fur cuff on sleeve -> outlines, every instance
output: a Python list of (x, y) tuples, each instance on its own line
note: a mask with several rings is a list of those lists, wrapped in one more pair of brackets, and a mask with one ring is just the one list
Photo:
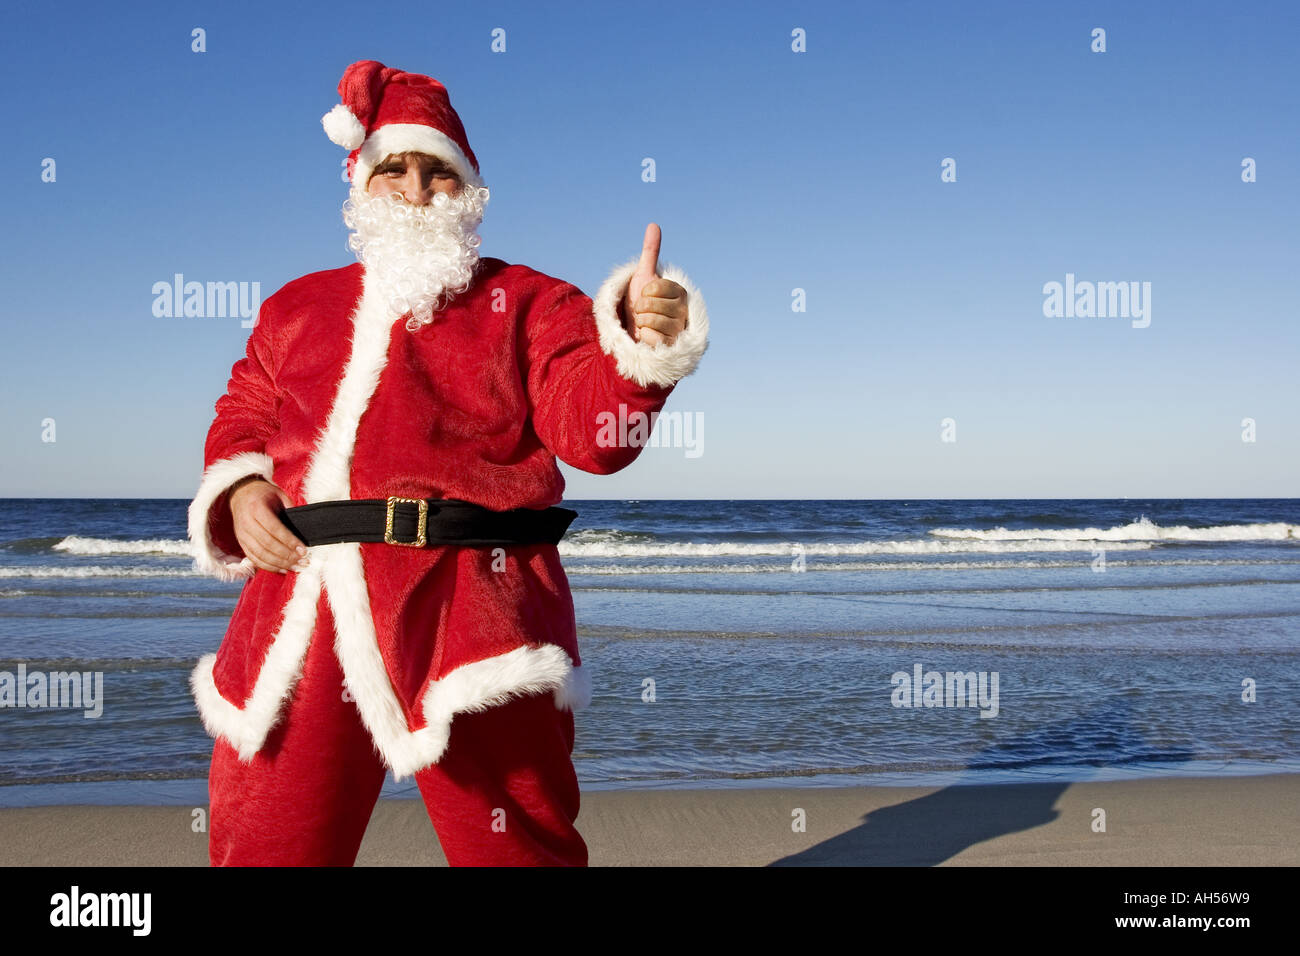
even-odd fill
[(688, 294), (688, 315), (686, 327), (671, 346), (634, 341), (620, 320), (619, 303), (625, 297), (630, 280), (637, 268), (638, 260), (634, 259), (614, 269), (600, 288), (593, 303), (601, 350), (615, 358), (619, 374), (643, 387), (649, 384), (670, 386), (694, 371), (708, 346), (708, 314), (703, 296), (683, 271), (661, 261), (658, 274), (681, 285)]
[(275, 464), (267, 454), (247, 451), (213, 463), (205, 470), (195, 497), (188, 509), (188, 533), (197, 568), (201, 572), (213, 575), (224, 581), (234, 581), (250, 577), (257, 571), (250, 558), (240, 559), (225, 552), (213, 540), (210, 527), (217, 517), (210, 513), (215, 503), (231, 485), (247, 475), (258, 474), (270, 482)]

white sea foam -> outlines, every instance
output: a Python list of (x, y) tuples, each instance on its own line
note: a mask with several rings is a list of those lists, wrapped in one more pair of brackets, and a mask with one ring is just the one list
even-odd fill
[[(1097, 547), (1096, 542), (1085, 540), (1025, 540), (1021, 541), (947, 540), (919, 539), (843, 542), (807, 541), (738, 542), (728, 541), (706, 543), (684, 542), (647, 542), (625, 543), (613, 541), (572, 542), (566, 539), (559, 544), (560, 555), (575, 557), (707, 557), (778, 555), (794, 557), (796, 543), (806, 557), (893, 554), (1010, 553), (1056, 551), (1090, 551)], [(1108, 544), (1107, 550), (1143, 550), (1153, 546), (1148, 542), (1122, 542), (1115, 545)]]
[[(1151, 549), (1161, 542), (1300, 541), (1300, 526), (1283, 522), (1193, 528), (1186, 526), (1161, 527), (1144, 516), (1132, 523), (1106, 528), (961, 529), (941, 528), (930, 531), (927, 538), (838, 542), (809, 540), (684, 542), (655, 540), (653, 534), (612, 529), (581, 529), (571, 533), (558, 545), (564, 558), (606, 559), (741, 558), (740, 563), (673, 566), (638, 564), (619, 566), (566, 566), (571, 573), (606, 574), (671, 573), (741, 573), (780, 570), (800, 551), (809, 560), (893, 555), (1024, 554), (1055, 552), (1085, 553), (1104, 548), (1108, 552)], [(121, 540), (69, 535), (51, 548), (70, 555), (100, 556), (123, 555), (193, 556), (190, 542), (183, 539), (147, 539)], [(139, 567), (0, 567), (0, 578), (31, 577), (185, 577), (197, 574), (195, 570)], [(1075, 560), (1012, 563), (986, 562), (816, 562), (819, 570), (916, 569), (943, 568), (1060, 567), (1075, 565)], [(750, 563), (742, 559), (766, 557), (785, 559), (774, 564)]]
[(947, 539), (962, 539), (986, 542), (1000, 542), (1025, 540), (1080, 541), (1103, 542), (1151, 541), (1214, 542), (1225, 541), (1300, 541), (1300, 525), (1279, 522), (1243, 525), (1225, 525), (1196, 528), (1184, 525), (1161, 527), (1143, 515), (1138, 521), (1109, 528), (1011, 529), (1000, 527), (993, 529), (972, 529), (940, 528), (928, 532), (934, 536)]
[[(902, 561), (816, 562), (807, 564), (807, 571), (949, 571), (1045, 568), (1087, 568), (1088, 563), (1075, 560), (974, 561)], [(772, 564), (722, 564), (674, 565), (670, 564), (564, 565), (568, 575), (709, 574), (777, 573), (792, 574), (790, 562), (784, 561)], [(1134, 562), (1107, 560), (1107, 567), (1226, 566), (1259, 565), (1274, 566), (1279, 562), (1265, 561), (1171, 559)]]
[(654, 540), (654, 534), (647, 532), (631, 532), (618, 529), (600, 528), (589, 528), (570, 531), (565, 537), (565, 541), (571, 543), (593, 543), (628, 542)]
[[(658, 565), (641, 564), (595, 565), (565, 565), (566, 574), (611, 575), (664, 574), (714, 574), (779, 573), (788, 575), (792, 573), (789, 561), (772, 564), (744, 563), (740, 564)], [(1061, 567), (1087, 567), (1078, 560), (1070, 561), (1027, 561), (1011, 562), (1001, 561), (979, 562), (955, 561), (916, 562), (910, 561), (886, 562), (832, 562), (809, 564), (808, 571), (894, 571), (942, 569), (953, 570)]]
[(0, 578), (68, 578), (123, 577), (153, 578), (158, 577), (192, 577), (205, 576), (196, 570), (190, 569), (149, 567), (101, 566), (27, 566), (0, 567)]
[(76, 536), (69, 536), (52, 546), (53, 550), (80, 555), (145, 554), (160, 554), (184, 556), (192, 556), (191, 542), (183, 539), (121, 540)]

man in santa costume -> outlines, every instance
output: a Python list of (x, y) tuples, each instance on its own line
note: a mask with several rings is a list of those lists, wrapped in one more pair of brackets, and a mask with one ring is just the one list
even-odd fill
[(477, 253), (487, 193), (465, 131), (442, 83), (365, 60), (348, 66), (339, 86), (340, 102), (322, 121), (331, 140), (350, 150), (351, 191), (343, 213), (359, 263), (297, 278), (265, 301), (206, 439), (204, 474), (188, 515), (198, 567), (224, 580), (245, 582), (220, 649), (201, 658), (190, 680), (204, 725), (215, 740), (210, 775), (210, 857), (213, 864), (352, 865), (388, 768), (398, 780), (414, 777), (450, 864), (586, 865), (587, 847), (575, 827), (580, 797), (572, 761), (575, 711), (590, 702), (590, 677), (579, 656), (572, 598), (556, 545), (575, 512), (557, 507), (565, 486), (555, 458), (588, 472), (607, 475), (630, 465), (640, 445), (608, 441), (607, 415), (658, 414), (676, 383), (694, 370), (707, 347), (708, 319), (702, 295), (679, 269), (657, 263), (660, 231), (651, 223), (640, 256), (614, 269), (593, 298), (563, 280)]

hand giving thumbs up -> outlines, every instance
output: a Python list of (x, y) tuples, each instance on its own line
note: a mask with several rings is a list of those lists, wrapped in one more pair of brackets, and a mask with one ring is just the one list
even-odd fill
[(627, 293), (621, 304), (624, 325), (637, 341), (655, 346), (662, 344), (671, 346), (677, 337), (686, 327), (688, 310), (686, 289), (674, 281), (658, 276), (658, 260), (661, 241), (661, 230), (657, 224), (651, 222), (646, 229), (640, 261), (629, 283)]

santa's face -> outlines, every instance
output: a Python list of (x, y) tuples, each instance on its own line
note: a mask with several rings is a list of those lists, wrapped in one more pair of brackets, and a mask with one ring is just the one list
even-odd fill
[(348, 243), (366, 268), (366, 289), (382, 296), (395, 316), (411, 313), (406, 326), (414, 332), (428, 324), (451, 297), (469, 287), (479, 260), (477, 232), (489, 194), (487, 188), (465, 184), (435, 157), (417, 154), (389, 158), (377, 165), (364, 192), (355, 183), (344, 208), (344, 221), (353, 232)]
[(456, 194), (461, 187), (461, 180), (452, 167), (440, 158), (420, 153), (405, 153), (388, 157), (373, 169), (367, 188), (367, 193), (372, 196), (386, 196), (397, 192), (414, 205), (427, 205), (436, 193)]

